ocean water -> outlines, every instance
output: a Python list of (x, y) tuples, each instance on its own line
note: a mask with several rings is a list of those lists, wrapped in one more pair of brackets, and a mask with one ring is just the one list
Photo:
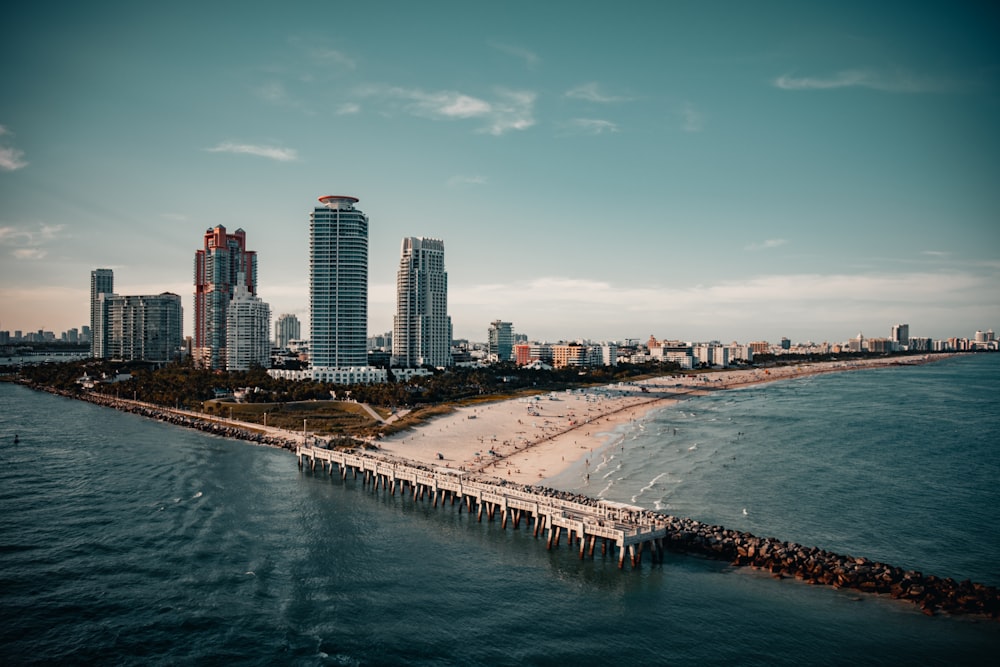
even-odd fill
[[(573, 549), (548, 550), (527, 531), (477, 523), (466, 514), (362, 487), (359, 482), (300, 471), (291, 453), (221, 439), (0, 382), (0, 660), (4, 664), (84, 664), (507, 665), (734, 663), (744, 665), (985, 664), (1000, 651), (1000, 623), (970, 618), (927, 617), (911, 604), (786, 580), (745, 568), (670, 553), (663, 565), (619, 572), (613, 559), (578, 560)], [(998, 494), (1000, 411), (997, 386), (1000, 356), (959, 357), (918, 367), (831, 374), (688, 399), (621, 430), (611, 444), (559, 480), (562, 486), (731, 527), (939, 574), (1000, 585)]]

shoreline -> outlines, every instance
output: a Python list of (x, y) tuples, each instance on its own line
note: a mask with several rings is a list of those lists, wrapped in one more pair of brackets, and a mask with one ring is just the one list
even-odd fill
[(686, 376), (660, 376), (644, 380), (548, 393), (528, 398), (507, 399), (472, 407), (460, 408), (410, 429), (376, 441), (377, 452), (427, 465), (486, 475), (522, 484), (545, 485), (607, 450), (628, 424), (649, 419), (652, 413), (681, 401), (713, 392), (828, 373), (924, 364), (956, 356), (952, 354), (941, 354), (802, 364), (762, 369), (725, 370)]

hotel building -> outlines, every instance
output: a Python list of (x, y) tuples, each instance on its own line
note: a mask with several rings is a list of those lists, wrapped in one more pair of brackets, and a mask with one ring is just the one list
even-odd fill
[(359, 201), (356, 197), (335, 195), (319, 197), (320, 206), (316, 206), (310, 216), (310, 369), (313, 380), (341, 383), (385, 381), (386, 370), (370, 368), (367, 363), (368, 247), (369, 220), (355, 205)]
[(235, 292), (227, 310), (226, 370), (248, 370), (255, 366), (267, 369), (270, 365), (270, 306), (251, 293), (241, 279), (236, 285)]
[(97, 326), (101, 330), (103, 358), (127, 361), (137, 360), (165, 362), (175, 359), (179, 355), (182, 342), (182, 308), (180, 295), (170, 293), (142, 296), (123, 296), (101, 292), (98, 296), (99, 317)]
[(246, 233), (240, 228), (230, 235), (223, 225), (205, 231), (203, 249), (197, 250), (194, 265), (194, 282), (195, 286), (194, 305), (195, 312), (193, 354), (197, 366), (214, 369), (224, 369), (227, 358), (227, 311), (238, 283), (244, 285), (250, 294), (256, 294), (257, 262), (256, 252), (246, 250)]
[(451, 349), (452, 331), (451, 321), (447, 311), (447, 275), (444, 264), (444, 244), (442, 240), (412, 237), (403, 238), (400, 263), (397, 275), (397, 305), (392, 338), (392, 367), (415, 368), (425, 366), (444, 367), (452, 365)]

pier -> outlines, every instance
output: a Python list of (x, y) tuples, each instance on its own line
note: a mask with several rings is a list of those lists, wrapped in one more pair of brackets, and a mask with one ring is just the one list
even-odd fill
[(640, 565), (644, 552), (649, 552), (651, 563), (663, 563), (669, 522), (653, 518), (640, 508), (607, 501), (597, 501), (587, 504), (547, 494), (539, 490), (526, 490), (499, 480), (495, 483), (470, 479), (471, 473), (445, 468), (432, 469), (350, 452), (302, 446), (297, 449), (299, 468), (318, 469), (332, 476), (337, 470), (342, 480), (350, 476), (375, 490), (381, 489), (391, 495), (408, 493), (414, 501), (425, 499), (435, 505), (449, 503), (476, 516), (477, 521), (499, 522), (502, 528), (518, 529), (523, 521), (535, 538), (544, 539), (548, 550), (558, 547), (564, 534), (569, 546), (578, 548), (580, 558), (593, 557), (598, 543), (602, 555), (616, 555), (619, 569), (623, 569), (627, 563), (634, 568)]

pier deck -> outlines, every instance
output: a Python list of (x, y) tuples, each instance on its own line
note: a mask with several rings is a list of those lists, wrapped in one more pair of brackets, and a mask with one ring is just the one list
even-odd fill
[(337, 470), (343, 480), (349, 475), (376, 489), (382, 488), (391, 494), (408, 492), (415, 500), (427, 498), (436, 505), (447, 500), (477, 514), (477, 521), (499, 519), (503, 528), (510, 524), (517, 529), (523, 519), (536, 538), (544, 538), (548, 549), (557, 547), (564, 532), (570, 546), (578, 543), (580, 558), (593, 557), (596, 546), (600, 540), (602, 554), (617, 553), (619, 569), (627, 562), (633, 567), (640, 565), (644, 550), (648, 550), (654, 563), (662, 563), (668, 527), (666, 521), (650, 521), (640, 508), (605, 501), (579, 502), (510, 484), (500, 479), (495, 483), (470, 478), (471, 473), (445, 468), (432, 469), (358, 453), (302, 446), (296, 450), (299, 466), (315, 471), (317, 466), (331, 475)]

